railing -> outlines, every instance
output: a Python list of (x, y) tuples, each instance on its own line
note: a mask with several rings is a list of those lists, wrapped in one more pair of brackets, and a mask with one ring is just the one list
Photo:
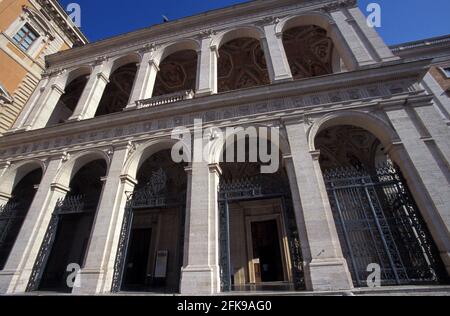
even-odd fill
[(159, 96), (144, 100), (140, 100), (136, 101), (137, 108), (140, 109), (144, 108), (155, 107), (163, 105), (177, 102), (185, 100), (193, 99), (196, 93), (192, 90), (188, 90), (186, 91), (182, 91), (170, 94)]

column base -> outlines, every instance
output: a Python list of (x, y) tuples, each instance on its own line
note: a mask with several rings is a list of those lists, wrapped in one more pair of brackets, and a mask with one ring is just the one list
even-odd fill
[(99, 270), (95, 269), (82, 269), (79, 274), (77, 282), (79, 282), (79, 286), (73, 288), (72, 294), (77, 295), (92, 295), (99, 294), (100, 290), (99, 289), (99, 284), (102, 279), (104, 275), (104, 271)]
[(183, 295), (211, 295), (219, 293), (218, 282), (218, 268), (214, 268), (210, 266), (190, 266), (181, 269), (181, 280), (180, 293)]
[(11, 286), (13, 280), (17, 279), (20, 273), (13, 271), (4, 270), (0, 272), (0, 295), (8, 294), (12, 293)]
[(441, 251), (440, 256), (442, 260), (448, 275), (450, 276), (450, 252), (442, 252)]
[(352, 280), (346, 261), (343, 259), (315, 259), (305, 265), (305, 273), (307, 277), (308, 290), (317, 291), (326, 291), (349, 290), (353, 288)]

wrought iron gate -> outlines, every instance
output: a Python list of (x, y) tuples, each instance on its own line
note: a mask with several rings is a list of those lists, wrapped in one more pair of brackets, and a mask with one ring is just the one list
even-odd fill
[(381, 268), (381, 285), (433, 284), (440, 282), (446, 275), (436, 247), (401, 174), (391, 162), (377, 168), (373, 174), (363, 170), (358, 170), (351, 168), (340, 168), (324, 172), (324, 176), (336, 225), (344, 254), (350, 268), (355, 286), (362, 287), (367, 286), (368, 265), (374, 263), (379, 264)]
[(284, 222), (287, 234), (291, 261), (293, 281), (295, 290), (304, 290), (305, 286), (303, 270), (303, 262), (298, 231), (290, 195), (289, 184), (273, 181), (273, 175), (269, 176), (261, 176), (228, 182), (224, 181), (220, 181), (219, 194), (219, 228), (220, 232), (219, 236), (220, 250), (220, 268), (221, 288), (222, 292), (227, 292), (232, 291), (232, 280), (229, 225), (230, 221), (229, 214), (229, 204), (234, 202), (245, 201), (274, 199), (278, 198), (282, 200)]
[(56, 237), (58, 225), (62, 216), (67, 215), (95, 213), (98, 201), (98, 196), (91, 197), (87, 197), (83, 195), (72, 195), (58, 200), (48, 226), (36, 260), (34, 264), (31, 276), (27, 285), (26, 292), (30, 292), (38, 290), (54, 243)]

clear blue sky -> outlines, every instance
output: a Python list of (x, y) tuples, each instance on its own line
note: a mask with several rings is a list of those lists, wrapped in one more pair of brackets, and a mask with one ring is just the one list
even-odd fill
[[(69, 3), (75, 2), (81, 5), (82, 11), (82, 30), (90, 41), (95, 41), (153, 25), (161, 23), (163, 14), (167, 16), (172, 20), (248, 1), (237, 0), (111, 0), (59, 0), (64, 8)], [(378, 2), (382, 8), (382, 26), (378, 31), (388, 44), (394, 44), (442, 35), (450, 34), (450, 0), (359, 0), (360, 8), (366, 13), (367, 3)]]

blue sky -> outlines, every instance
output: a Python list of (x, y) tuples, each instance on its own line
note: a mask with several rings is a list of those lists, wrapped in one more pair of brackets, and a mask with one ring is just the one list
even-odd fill
[[(173, 20), (207, 11), (248, 1), (232, 0), (123, 0), (59, 0), (63, 7), (72, 2), (79, 3), (82, 9), (81, 20), (81, 28), (90, 41), (95, 41), (161, 23), (163, 14)], [(376, 2), (382, 6), (382, 27), (377, 30), (388, 44), (394, 44), (442, 35), (450, 34), (450, 0), (360, 0), (359, 3), (362, 10), (367, 14), (366, 9), (368, 3)]]

